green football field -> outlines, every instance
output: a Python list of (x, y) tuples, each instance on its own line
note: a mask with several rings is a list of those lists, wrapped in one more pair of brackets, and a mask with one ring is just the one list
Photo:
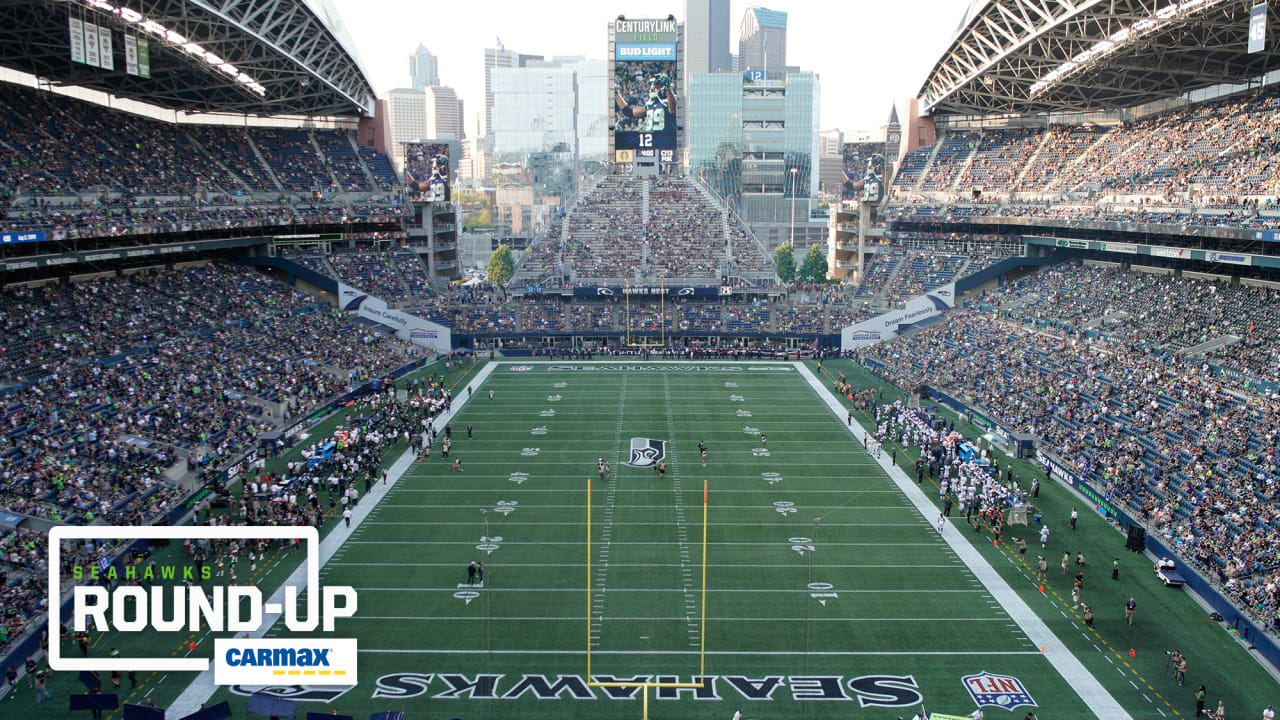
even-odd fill
[[(1124, 541), (1087, 507), (1074, 534), (1058, 521), (1078, 500), (1047, 484), (1037, 506), (1055, 532), (1046, 551), (1038, 550), (1037, 526), (1013, 528), (998, 547), (953, 516), (939, 534), (936, 485), (885, 471), (894, 448), (885, 448), (883, 465), (863, 451), (857, 414), (849, 427), (846, 403), (829, 396), (829, 377), (813, 363), (508, 362), (499, 362), (452, 421), (456, 473), (435, 447), (430, 463), (415, 462), (384, 495), (325, 563), (322, 584), (354, 586), (360, 597), (356, 617), (338, 622), (334, 635), (359, 639), (359, 684), (347, 690), (281, 686), (274, 693), (303, 700), (298, 710), (366, 716), (373, 711), (402, 710), (411, 718), (640, 718), (646, 709), (653, 718), (729, 718), (740, 706), (748, 718), (860, 717), (891, 718), (920, 711), (970, 714), (977, 693), (988, 693), (987, 717), (1180, 717), (1193, 715), (1192, 690), (1204, 682), (1210, 699), (1249, 717), (1279, 696), (1276, 683), (1184, 593), (1156, 585), (1144, 557), (1125, 554), (1120, 583), (1109, 580), (1110, 557)], [(1085, 628), (1056, 564), (1067, 544), (1093, 558), (1085, 598), (1097, 608), (1095, 628)], [(1011, 543), (1019, 535), (1051, 561), (1044, 593)], [(1192, 659), (1185, 688), (1165, 673), (1164, 649), (1180, 648)], [(157, 704), (169, 704), (191, 676), (153, 679)], [(250, 688), (222, 688), (210, 701), (228, 700), (241, 718)], [(1138, 623), (1128, 627), (1118, 609), (1128, 594), (1139, 601)], [(859, 385), (879, 385), (849, 362), (837, 361), (827, 371), (846, 370)], [(467, 565), (483, 562), (483, 581), (468, 582)], [(604, 481), (596, 473), (598, 457), (614, 470)], [(898, 465), (910, 469), (908, 450), (898, 448)], [(665, 479), (651, 467), (660, 457), (668, 465)], [(699, 459), (698, 441), (708, 445), (706, 466)], [(288, 636), (278, 625), (267, 636)]]

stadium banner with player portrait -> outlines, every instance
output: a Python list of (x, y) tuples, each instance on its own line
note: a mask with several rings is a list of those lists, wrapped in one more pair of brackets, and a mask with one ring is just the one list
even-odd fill
[[(614, 137), (616, 151), (634, 150), (639, 157), (657, 157), (664, 162), (673, 162), (677, 139), (676, 135), (678, 104), (678, 60), (677, 56), (678, 28), (675, 20), (657, 19), (653, 20), (619, 20), (614, 22), (613, 51), (614, 69), (613, 82)], [(654, 151), (667, 151), (659, 155)]]
[(405, 184), (409, 188), (412, 199), (433, 202), (451, 202), (450, 148), (448, 143), (407, 142), (404, 146), (405, 168)]
[(885, 165), (885, 144), (881, 142), (844, 143), (842, 150), (843, 163), (842, 199), (877, 204), (883, 199), (883, 185)]

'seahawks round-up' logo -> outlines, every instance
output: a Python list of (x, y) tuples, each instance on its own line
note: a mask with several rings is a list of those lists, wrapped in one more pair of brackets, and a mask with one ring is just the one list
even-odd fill
[[(299, 617), (300, 585), (289, 581), (265, 602), (258, 587), (251, 585), (216, 585), (206, 588), (203, 583), (156, 584), (148, 588), (133, 584), (121, 584), (110, 590), (102, 585), (84, 584), (73, 588), (70, 627), (77, 632), (92, 629), (135, 633), (209, 630), (214, 633), (236, 633), (235, 637), (214, 638), (212, 664), (215, 685), (272, 685), (299, 680), (311, 685), (356, 685), (357, 642), (354, 638), (312, 637), (268, 638), (260, 637), (278, 616), (291, 632), (332, 632), (336, 618), (353, 616), (357, 608), (357, 596), (352, 586), (319, 586), (319, 536), (315, 527), (220, 526), (216, 527), (128, 526), (53, 527), (49, 541), (49, 597), (61, 597), (61, 542), (71, 540), (114, 538), (128, 540), (303, 540), (306, 550), (306, 564), (297, 571), (305, 581), (305, 617)], [(211, 665), (209, 657), (64, 658), (56, 642), (49, 647), (49, 667), (59, 671), (207, 671)], [(60, 625), (60, 604), (55, 602), (49, 608), (51, 626)], [(101, 569), (109, 577), (112, 569), (104, 558)], [(161, 579), (182, 579), (161, 573)]]

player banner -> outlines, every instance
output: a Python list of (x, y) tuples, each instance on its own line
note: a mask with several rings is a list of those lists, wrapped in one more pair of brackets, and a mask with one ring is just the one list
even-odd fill
[(139, 75), (137, 39), (136, 36), (126, 34), (124, 37), (125, 49), (126, 71), (128, 75), (135, 76)]
[(1265, 47), (1266, 29), (1267, 3), (1263, 2), (1255, 5), (1251, 9), (1249, 30), (1248, 53), (1254, 53), (1263, 51)]
[(71, 61), (82, 64), (86, 63), (84, 30), (83, 23), (80, 19), (71, 16), (68, 21), (69, 25), (70, 51)]
[(863, 142), (859, 143), (845, 143), (842, 148), (843, 166), (842, 200), (862, 201), (874, 204), (879, 203), (883, 197), (883, 182), (885, 167), (885, 146), (883, 142)]
[(451, 202), (451, 182), (450, 149), (448, 143), (404, 143), (405, 171), (405, 181), (415, 199), (434, 202)]
[(114, 62), (113, 45), (110, 28), (104, 25), (98, 27), (99, 39), (99, 68), (110, 71), (114, 70)]

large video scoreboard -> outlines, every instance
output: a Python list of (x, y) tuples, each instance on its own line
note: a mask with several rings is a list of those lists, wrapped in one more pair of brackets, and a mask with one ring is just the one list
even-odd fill
[(675, 19), (614, 20), (613, 27), (613, 75), (611, 79), (614, 131), (615, 159), (620, 162), (632, 162), (637, 158), (650, 158), (663, 162), (676, 161), (678, 109), (678, 55), (679, 27)]

